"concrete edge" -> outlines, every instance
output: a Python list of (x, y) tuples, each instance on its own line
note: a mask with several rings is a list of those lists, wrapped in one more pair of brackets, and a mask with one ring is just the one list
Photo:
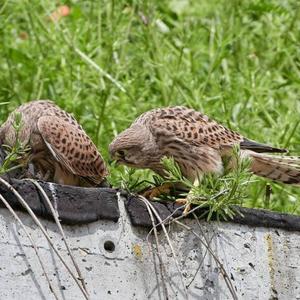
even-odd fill
[[(145, 205), (136, 195), (130, 195), (123, 191), (110, 188), (84, 188), (68, 186), (45, 182), (39, 182), (47, 194), (52, 203), (57, 210), (62, 223), (70, 225), (87, 224), (99, 220), (110, 220), (116, 223), (120, 216), (117, 193), (121, 192), (125, 201), (125, 205), (133, 226), (152, 227), (152, 223)], [(226, 221), (256, 227), (278, 228), (290, 231), (300, 231), (300, 216), (274, 212), (262, 209), (253, 209), (236, 206), (233, 206), (236, 213), (233, 219), (225, 220), (220, 219), (219, 221)], [(28, 204), (37, 215), (47, 219), (52, 220), (52, 216), (51, 212), (42, 196), (37, 189), (31, 182), (25, 180), (9, 179), (10, 183), (24, 198)], [(165, 202), (153, 202), (154, 206), (160, 214), (161, 218), (165, 219), (171, 214), (175, 217), (180, 216), (182, 212), (179, 205), (173, 202)], [(25, 210), (11, 191), (8, 191), (4, 186), (0, 184), (0, 192), (7, 200), (14, 209), (21, 210)], [(205, 215), (205, 209), (198, 209), (195, 213), (199, 216)], [(217, 220), (217, 215), (212, 215), (212, 221)], [(5, 206), (0, 201), (0, 208)]]

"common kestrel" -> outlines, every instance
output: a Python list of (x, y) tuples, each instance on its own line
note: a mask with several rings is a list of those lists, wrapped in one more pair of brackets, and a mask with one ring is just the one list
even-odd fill
[(238, 133), (226, 128), (202, 113), (185, 107), (177, 106), (151, 110), (143, 114), (127, 129), (118, 135), (109, 146), (110, 155), (119, 163), (138, 168), (148, 168), (161, 175), (165, 175), (161, 160), (164, 156), (173, 157), (179, 166), (184, 176), (193, 182), (203, 174), (212, 173), (222, 174), (224, 167), (222, 158), (232, 155), (232, 147), (239, 144), (241, 156), (250, 158), (250, 169), (254, 174), (285, 183), (290, 184), (300, 184), (300, 159), (263, 154), (263, 152), (276, 153), (282, 153), (287, 151), (255, 142), (244, 137)]
[[(43, 179), (62, 184), (85, 186), (97, 186), (101, 183), (108, 173), (104, 162), (96, 147), (83, 129), (72, 116), (60, 108), (51, 101), (45, 100), (37, 100), (22, 105), (9, 115), (8, 119), (0, 128), (0, 144), (8, 145), (12, 147), (16, 142), (17, 138), (21, 143), (25, 147), (29, 146), (29, 152), (26, 158), (22, 158), (33, 165), (35, 172), (38, 172)], [(21, 128), (17, 137), (14, 124), (17, 112), (21, 118)]]

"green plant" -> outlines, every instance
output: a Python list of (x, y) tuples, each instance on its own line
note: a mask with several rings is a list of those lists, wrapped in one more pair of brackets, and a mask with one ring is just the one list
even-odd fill
[(0, 166), (0, 175), (11, 172), (12, 171), (22, 167), (24, 165), (20, 164), (20, 161), (25, 161), (28, 154), (29, 148), (21, 144), (19, 138), (19, 134), (22, 127), (22, 122), (20, 113), (16, 113), (14, 119), (15, 120), (13, 124), (14, 129), (16, 133), (16, 141), (13, 147), (8, 146), (4, 144), (5, 145), (1, 145), (5, 153), (5, 157), (1, 165)]
[[(233, 148), (233, 158), (236, 162), (236, 167), (232, 170), (225, 168), (223, 176), (211, 174), (204, 175), (200, 180), (199, 178), (200, 184), (195, 187), (194, 183), (183, 177), (178, 166), (173, 158), (163, 158), (162, 162), (166, 170), (167, 175), (165, 180), (168, 182), (180, 183), (188, 188), (190, 198), (192, 203), (202, 208), (207, 208), (206, 214), (209, 221), (213, 214), (223, 219), (232, 218), (235, 212), (232, 205), (236, 204), (243, 205), (245, 199), (249, 197), (248, 185), (253, 182), (254, 182), (251, 177), (252, 175), (249, 171), (249, 159), (241, 159), (240, 157), (238, 148)], [(162, 184), (164, 180), (160, 180), (160, 184)], [(185, 198), (188, 194), (184, 194)]]
[[(56, 8), (58, 2), (47, 0), (21, 1), (6, 1), (0, 4), (0, 104), (9, 102), (9, 105), (0, 105), (0, 123), (4, 122), (9, 112), (22, 103), (35, 99), (51, 99), (75, 116), (95, 142), (105, 159), (109, 160), (108, 145), (115, 135), (130, 125), (139, 114), (153, 108), (168, 105), (184, 105), (200, 110), (233, 130), (237, 130), (247, 137), (265, 143), (289, 148), (291, 154), (300, 155), (299, 104), (300, 75), (299, 58), (299, 2), (294, 0), (204, 1), (165, 0), (159, 1), (91, 1), (65, 1), (71, 10), (70, 15), (55, 23), (50, 21), (48, 17)], [(244, 206), (259, 207), (300, 214), (299, 188), (273, 183), (260, 178), (249, 186), (249, 198), (244, 200)], [(111, 182), (118, 187), (124, 168), (111, 168)], [(132, 175), (150, 180), (151, 173), (139, 171)], [(266, 184), (271, 184), (272, 192), (269, 201), (265, 202)], [(119, 82), (126, 92), (109, 79), (107, 74)]]

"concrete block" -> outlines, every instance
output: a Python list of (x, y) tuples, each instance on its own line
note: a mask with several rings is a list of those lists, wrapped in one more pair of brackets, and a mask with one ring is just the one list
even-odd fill
[[(163, 289), (158, 258), (156, 254), (153, 236), (148, 237), (149, 227), (133, 226), (124, 205), (129, 200), (119, 195), (118, 204), (120, 213), (117, 222), (101, 219), (91, 223), (71, 226), (64, 225), (66, 236), (82, 272), (91, 299), (165, 299)], [(275, 228), (257, 227), (234, 223), (200, 221), (200, 226), (191, 218), (182, 221), (201, 237), (203, 241), (208, 240), (213, 251), (224, 267), (239, 299), (300, 299), (300, 258), (299, 254), (300, 240), (299, 232)], [(178, 225), (174, 224), (167, 227), (183, 279), (183, 284), (172, 253), (162, 230), (159, 231), (159, 248), (165, 272), (166, 287), (169, 299), (186, 299), (183, 286), (187, 287), (188, 299), (232, 299), (220, 267), (198, 238), (190, 231), (184, 229)], [(20, 227), (5, 208), (0, 208), (0, 299), (6, 300), (23, 299), (30, 300), (54, 298), (48, 286), (30, 242)], [(60, 299), (84, 299), (80, 291), (30, 217), (26, 213), (18, 212), (38, 247), (51, 281)], [(72, 265), (56, 226), (51, 220), (41, 220), (56, 246), (68, 263)]]

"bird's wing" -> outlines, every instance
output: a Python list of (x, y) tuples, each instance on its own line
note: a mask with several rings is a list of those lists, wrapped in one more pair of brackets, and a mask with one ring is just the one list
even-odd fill
[[(235, 144), (239, 144), (244, 138), (239, 134), (226, 128), (215, 121), (210, 119), (206, 116), (194, 110), (183, 107), (171, 107), (157, 110), (150, 112), (147, 123), (151, 131), (156, 137), (163, 136), (172, 137), (186, 143), (198, 146), (205, 145), (219, 150), (222, 146), (231, 146)], [(141, 120), (145, 122), (145, 118)]]
[(251, 150), (258, 153), (267, 153), (265, 152), (274, 153), (284, 153), (288, 152), (286, 149), (278, 148), (255, 142), (246, 138), (244, 138), (242, 142), (240, 144), (240, 148), (243, 149)]
[(153, 111), (152, 116), (151, 115), (151, 111), (147, 118), (150, 129), (155, 136), (159, 136), (162, 135), (177, 138), (179, 142), (183, 142), (194, 145), (199, 146), (205, 145), (215, 149), (220, 149), (235, 145), (240, 145), (241, 149), (248, 149), (257, 152), (286, 152), (286, 150), (276, 148), (255, 142), (247, 139), (238, 133), (227, 128), (206, 116), (194, 110), (178, 106), (180, 107), (173, 107), (165, 108)]
[(63, 118), (56, 116), (44, 116), (39, 118), (38, 123), (38, 129), (47, 146), (57, 161), (61, 163), (68, 170), (75, 175), (88, 178), (90, 180), (96, 183), (100, 183), (107, 174), (107, 170), (101, 156), (96, 147), (91, 140), (86, 134), (80, 125), (68, 114), (67, 118)]

